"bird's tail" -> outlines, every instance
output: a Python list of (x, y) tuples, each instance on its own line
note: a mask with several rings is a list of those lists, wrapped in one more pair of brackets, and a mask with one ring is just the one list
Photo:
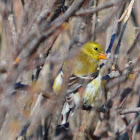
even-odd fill
[(68, 123), (70, 117), (73, 115), (75, 108), (74, 98), (74, 94), (72, 93), (71, 93), (66, 96), (66, 100), (63, 107), (61, 114), (60, 121), (60, 125), (62, 125)]
[(68, 136), (72, 137), (71, 134), (71, 132), (69, 128), (69, 118), (73, 115), (75, 108), (74, 98), (74, 94), (72, 92), (70, 95), (69, 93), (66, 97), (66, 100), (63, 106), (63, 109), (62, 110), (59, 124), (56, 129), (56, 136), (60, 134), (65, 134), (63, 135)]

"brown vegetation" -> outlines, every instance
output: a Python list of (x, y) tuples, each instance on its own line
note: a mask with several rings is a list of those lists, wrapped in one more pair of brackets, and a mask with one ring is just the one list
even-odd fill
[[(65, 139), (72, 139), (78, 140), (91, 139), (105, 139), (110, 140), (114, 139), (119, 140), (127, 139), (134, 140), (139, 140), (140, 134), (140, 118), (139, 114), (140, 110), (140, 15), (140, 9), (138, 5), (140, 5), (140, 0), (107, 0), (25, 0), (1, 0), (0, 3), (0, 140), (12, 140), (16, 139), (21, 140), (47, 140), (51, 139), (55, 140), (64, 139), (64, 134), (56, 136), (55, 133), (66, 94), (65, 93), (67, 85), (66, 83), (62, 86), (61, 93), (57, 98), (52, 89), (52, 85), (55, 78), (65, 59), (70, 59), (75, 55), (79, 47), (88, 40), (92, 40), (97, 42), (102, 46), (108, 57), (108, 61), (101, 63), (103, 79), (103, 85), (100, 94), (96, 100), (93, 107), (88, 110), (77, 109), (70, 121), (70, 131), (65, 134)], [(70, 70), (68, 69), (65, 75), (66, 82)]]

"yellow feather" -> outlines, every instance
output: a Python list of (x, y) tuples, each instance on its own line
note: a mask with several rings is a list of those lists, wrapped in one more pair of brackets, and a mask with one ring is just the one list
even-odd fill
[(93, 104), (94, 101), (98, 93), (99, 89), (101, 86), (101, 74), (99, 73), (98, 77), (90, 82), (87, 86), (84, 92), (83, 97), (83, 104), (88, 106)]
[[(77, 78), (81, 78), (89, 74), (90, 74), (94, 73), (97, 69), (99, 61), (99, 59), (104, 59), (106, 58), (104, 54), (100, 45), (94, 42), (90, 41), (89, 41), (82, 46), (79, 52), (75, 58), (73, 58), (73, 66), (71, 75), (75, 74), (73, 78), (72, 76), (68, 84), (69, 87), (71, 92), (67, 95), (66, 101), (63, 107), (61, 114), (62, 118), (61, 123), (62, 124), (66, 123), (70, 117), (73, 113), (74, 109), (75, 109), (79, 106), (81, 99), (83, 100), (83, 104), (86, 106), (92, 105), (98, 93), (101, 83), (101, 75), (99, 71), (99, 75), (93, 80), (89, 83), (87, 85), (82, 96), (79, 94), (81, 92), (74, 93), (72, 92), (76, 89), (75, 88), (77, 89), (82, 86), (80, 83), (75, 83), (74, 79)], [(61, 91), (60, 90), (62, 85), (63, 75), (63, 70), (67, 65), (66, 66), (67, 61), (65, 61), (61, 71), (56, 78), (53, 85), (53, 89), (56, 94)], [(68, 90), (67, 93), (69, 90), (68, 88)], [(73, 108), (72, 110), (70, 109)], [(77, 80), (76, 82), (78, 82)]]
[(61, 72), (60, 72), (55, 79), (54, 84), (53, 82), (53, 87), (52, 87), (54, 91), (56, 94), (60, 91), (62, 83), (62, 77), (63, 73)]
[[(98, 44), (94, 42), (90, 41), (86, 43), (81, 47), (81, 48), (79, 52), (75, 58), (73, 58), (73, 67), (72, 74), (77, 75), (75, 76), (87, 75), (91, 73), (94, 73), (97, 69), (97, 68), (99, 61), (99, 54), (103, 53), (102, 47)], [(99, 74), (97, 78), (91, 81), (87, 86), (85, 90), (82, 99), (83, 97), (84, 104), (91, 105), (95, 99), (96, 97), (101, 84), (101, 74)], [(63, 72), (59, 73), (54, 82), (53, 87), (54, 92), (57, 93), (60, 91), (62, 83), (62, 78)], [(75, 103), (79, 101), (79, 97), (80, 97), (77, 93), (74, 95)], [(63, 63), (65, 64), (68, 62), (66, 61)], [(65, 66), (66, 65), (63, 65), (63, 69)]]
[[(78, 75), (86, 75), (90, 73), (94, 73), (96, 71), (99, 60), (99, 55), (102, 51), (102, 49), (100, 45), (94, 42), (90, 41), (86, 43), (81, 47), (81, 49), (76, 58), (75, 61), (73, 69), (73, 74)], [(97, 48), (97, 50), (94, 49)]]

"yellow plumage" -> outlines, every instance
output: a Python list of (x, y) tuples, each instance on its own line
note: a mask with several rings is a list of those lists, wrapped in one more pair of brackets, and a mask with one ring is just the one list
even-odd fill
[(55, 79), (55, 80), (53, 84), (53, 89), (56, 94), (60, 91), (62, 83), (62, 72), (60, 72)]
[[(100, 59), (106, 59), (106, 57), (103, 52), (102, 47), (98, 44), (94, 42), (90, 41), (89, 41), (82, 46), (79, 52), (75, 58), (73, 58), (73, 67), (70, 79), (68, 85), (68, 89), (66, 95), (67, 93), (67, 98), (62, 111), (62, 119), (63, 117), (61, 124), (66, 123), (70, 117), (66, 115), (68, 114), (72, 114), (71, 112), (75, 106), (79, 107), (78, 106), (81, 100), (81, 96), (79, 93), (78, 89), (81, 88), (85, 80), (87, 80), (90, 78), (92, 79), (87, 85), (82, 95), (83, 104), (87, 106), (92, 105), (96, 97), (101, 84), (101, 76), (100, 71), (98, 75), (95, 79), (94, 79), (89, 76), (90, 73), (91, 75), (95, 72), (96, 72), (98, 65)], [(60, 91), (62, 83), (63, 77), (63, 70), (67, 62), (65, 61), (61, 71), (56, 78), (53, 85), (53, 89), (56, 94)]]
[(87, 105), (92, 105), (98, 93), (99, 89), (101, 85), (101, 74), (99, 73), (98, 77), (97, 77), (88, 84), (87, 85), (83, 95), (83, 104), (89, 106)]

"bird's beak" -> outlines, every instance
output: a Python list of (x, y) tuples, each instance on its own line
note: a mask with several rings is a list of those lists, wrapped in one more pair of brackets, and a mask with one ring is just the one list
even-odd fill
[(99, 59), (107, 59), (106, 55), (104, 53), (100, 53), (99, 55)]

